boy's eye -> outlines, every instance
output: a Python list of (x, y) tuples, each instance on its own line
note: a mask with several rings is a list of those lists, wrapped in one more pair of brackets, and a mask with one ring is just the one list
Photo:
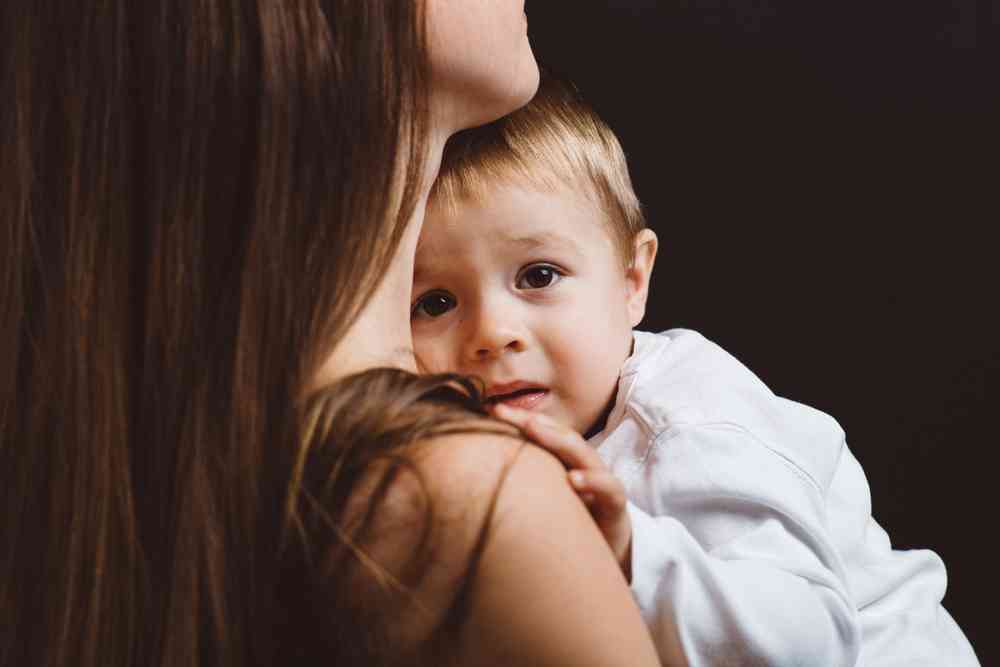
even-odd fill
[(554, 267), (546, 265), (535, 265), (527, 267), (517, 278), (517, 287), (521, 289), (539, 289), (551, 286), (555, 283), (562, 277), (562, 273)]
[(438, 317), (453, 309), (456, 305), (456, 300), (450, 295), (444, 292), (431, 292), (420, 297), (414, 304), (411, 310), (411, 318), (421, 317), (422, 316), (434, 318)]

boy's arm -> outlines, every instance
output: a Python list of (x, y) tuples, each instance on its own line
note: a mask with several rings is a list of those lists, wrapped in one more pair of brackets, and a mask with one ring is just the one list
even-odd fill
[[(618, 564), (631, 576), (632, 588), (664, 660), (672, 660), (679, 645), (690, 665), (726, 664), (813, 665), (818, 655), (825, 665), (854, 665), (860, 650), (860, 632), (840, 562), (827, 532), (824, 487), (794, 462), (796, 454), (776, 451), (733, 423), (677, 426), (651, 448), (640, 469), (641, 481), (630, 486), (659, 516), (652, 518), (633, 505), (615, 502), (625, 489), (605, 494), (606, 511), (591, 511), (610, 545), (629, 560)], [(497, 415), (517, 425), (562, 460), (570, 470), (601, 480), (608, 470), (594, 451), (576, 434), (542, 415), (498, 408)], [(820, 430), (824, 437), (807, 442), (817, 479), (828, 480), (844, 441), (832, 431)], [(592, 495), (601, 488), (591, 486), (584, 495)]]
[[(690, 665), (735, 664), (799, 665), (803, 664), (856, 665), (862, 640), (856, 612), (848, 593), (841, 563), (827, 533), (822, 490), (797, 467), (736, 426), (718, 425), (685, 427), (673, 432), (644, 470), (644, 503), (654, 509), (669, 505), (671, 514), (652, 516), (630, 503), (629, 510), (632, 526), (632, 591), (658, 645), (680, 642)], [(655, 456), (670, 451), (670, 458)]]
[[(838, 557), (826, 534), (823, 493), (805, 472), (739, 428), (728, 425), (686, 427), (673, 432), (662, 459), (655, 448), (644, 469), (648, 504), (682, 509), (683, 522), (674, 516), (652, 517), (624, 499), (624, 490), (619, 480), (603, 494), (600, 485), (586, 487), (583, 497), (606, 495), (602, 503), (589, 502), (591, 512), (612, 547), (627, 559), (618, 563), (630, 578), (637, 600), (664, 661), (677, 660), (678, 647), (689, 665), (736, 664), (798, 665), (821, 659), (824, 665), (854, 665), (859, 650), (860, 634)], [(601, 459), (578, 435), (542, 416), (505, 410), (503, 416), (523, 429), (562, 461), (575, 474), (582, 472), (595, 481), (610, 475)], [(619, 506), (621, 518), (613, 518)], [(614, 539), (619, 533), (629, 540)]]

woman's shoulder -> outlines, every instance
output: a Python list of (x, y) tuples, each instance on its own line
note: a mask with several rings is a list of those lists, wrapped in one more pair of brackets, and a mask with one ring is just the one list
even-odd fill
[(447, 595), (445, 590), (465, 577), (453, 578), (454, 573), (470, 573), (492, 531), (507, 514), (530, 510), (532, 498), (539, 494), (558, 493), (563, 486), (567, 489), (565, 467), (550, 454), (526, 441), (512, 428), (484, 420), (476, 420), (465, 429), (424, 439), (411, 446), (407, 454), (410, 465), (393, 479), (378, 510), (378, 522), (387, 529), (376, 531), (380, 541), (376, 548), (390, 561), (410, 557), (419, 550), (417, 543), (426, 532), (432, 554), (428, 583), (437, 583), (426, 593)]
[[(498, 493), (508, 485), (518, 486), (524, 482), (525, 475), (548, 480), (553, 483), (565, 483), (565, 468), (549, 453), (525, 441), (512, 427), (489, 422), (485, 428), (427, 438), (413, 447), (414, 465), (426, 482), (426, 489), (434, 500), (444, 503), (470, 506), (484, 512), (496, 504)], [(401, 494), (414, 491), (400, 489)], [(474, 520), (474, 511), (467, 519)]]
[(657, 665), (656, 654), (620, 569), (587, 510), (568, 483), (565, 466), (553, 456), (537, 446), (505, 435), (473, 434), (460, 437), (451, 436), (428, 442), (425, 461), (434, 477), (430, 494), (453, 511), (442, 515), (444, 534), (456, 538), (446, 545), (436, 566), (463, 572), (461, 582), (441, 577), (445, 585), (438, 593), (444, 601), (456, 594), (461, 621), (449, 638), (449, 657), (464, 665)]
[[(554, 458), (517, 437), (512, 429), (492, 429), (476, 420), (449, 434), (419, 440), (400, 454), (408, 463), (395, 469), (388, 479), (385, 474), (389, 464), (373, 466), (350, 499), (347, 522), (367, 514), (370, 522), (358, 544), (365, 557), (350, 571), (352, 597), (366, 602), (366, 612), (383, 626), (385, 649), (398, 654), (414, 652), (421, 656), (416, 662), (425, 662), (433, 652), (435, 663), (446, 664), (460, 651), (458, 637), (468, 613), (469, 591), (478, 575), (477, 570), (501, 516), (510, 513), (507, 488), (522, 488), (526, 472), (542, 487), (565, 481), (565, 472)], [(375, 496), (380, 483), (385, 487)]]
[[(326, 519), (305, 532), (331, 538), (320, 586), (306, 587), (315, 598), (317, 588), (330, 590), (313, 605), (320, 616), (325, 608), (336, 609), (338, 647), (365, 643), (354, 650), (361, 658), (344, 664), (372, 664), (390, 659), (394, 664), (627, 665), (656, 664), (651, 645), (618, 566), (588, 512), (569, 485), (563, 465), (545, 451), (525, 441), (514, 427), (488, 418), (441, 381), (386, 373), (360, 377), (355, 387), (330, 393), (313, 420), (322, 435), (304, 467), (319, 519)], [(653, 660), (636, 659), (644, 653)]]
[[(352, 620), (368, 633), (377, 628), (366, 656), (390, 656), (395, 664), (528, 665), (657, 665), (655, 652), (618, 566), (585, 508), (570, 488), (563, 465), (545, 451), (522, 440), (512, 429), (478, 421), (456, 432), (420, 439), (403, 453), (410, 464), (397, 468), (389, 478), (373, 468), (371, 477), (358, 486), (351, 499), (352, 515), (371, 514), (370, 528), (356, 546), (362, 555), (349, 572), (339, 571), (351, 580), (344, 593), (359, 611)], [(373, 502), (372, 493), (387, 480), (379, 501)]]

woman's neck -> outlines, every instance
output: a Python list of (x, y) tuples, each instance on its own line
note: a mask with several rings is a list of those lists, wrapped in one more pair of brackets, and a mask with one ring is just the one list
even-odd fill
[(409, 225), (422, 225), (431, 189), (439, 173), (445, 145), (452, 132), (433, 127), (429, 137), (423, 165), (423, 173), (421, 177), (421, 184), (416, 204)]
[(421, 202), (425, 204), (431, 188), (439, 173), (445, 145), (447, 141), (454, 132), (438, 128), (432, 128), (427, 144), (427, 150), (424, 162), (424, 172), (420, 196)]

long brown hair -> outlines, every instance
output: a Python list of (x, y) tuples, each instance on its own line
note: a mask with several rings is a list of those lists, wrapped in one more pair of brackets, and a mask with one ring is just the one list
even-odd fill
[(256, 0), (125, 1), (7, 0), (0, 5), (0, 481), (0, 665), (150, 666), (267, 664), (276, 651), (266, 629), (273, 621), (278, 572), (273, 548), (284, 534), (301, 434), (312, 376), (375, 288), (416, 204), (428, 123), (422, 4), (411, 0)]

